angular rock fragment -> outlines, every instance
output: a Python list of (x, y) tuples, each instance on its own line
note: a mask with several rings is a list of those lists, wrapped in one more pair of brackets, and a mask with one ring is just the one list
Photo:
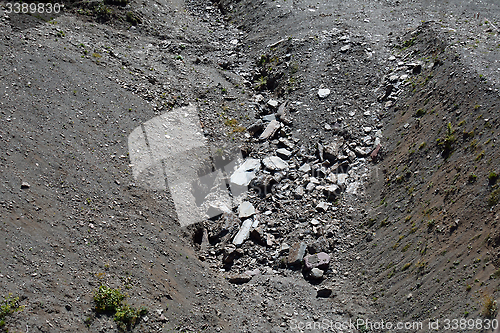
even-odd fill
[(254, 213), (255, 215), (255, 209), (253, 205), (250, 202), (244, 201), (239, 205), (238, 210), (239, 214), (239, 218), (245, 218), (253, 215)]
[(329, 265), (331, 257), (326, 253), (324, 252), (320, 252), (315, 254), (309, 255), (307, 255), (304, 259), (305, 268), (309, 269), (310, 270), (314, 268), (316, 268), (327, 269)]
[(287, 261), (289, 266), (298, 265), (302, 261), (305, 254), (306, 248), (306, 244), (303, 242), (298, 242), (293, 245), (292, 246), (289, 250), (288, 260)]
[(291, 157), (292, 153), (293, 152), (291, 152), (285, 148), (280, 148), (279, 150), (278, 148), (276, 152), (279, 157), (285, 159), (289, 159)]
[(275, 180), (271, 175), (267, 174), (263, 174), (258, 176), (258, 177), (251, 181), (250, 186), (263, 192), (260, 194), (266, 194)]
[(252, 277), (246, 274), (238, 274), (228, 277), (228, 281), (231, 283), (236, 284), (241, 284), (246, 283), (250, 281)]
[(329, 144), (324, 145), (323, 150), (324, 148), (324, 158), (333, 161), (337, 160), (337, 159), (341, 152), (342, 147), (344, 143), (344, 141), (343, 137), (336, 136)]
[(262, 131), (264, 128), (264, 123), (263, 121), (259, 119), (259, 120), (251, 125), (247, 128), (248, 133), (252, 134), (250, 135), (254, 135), (258, 132)]
[(272, 99), (270, 99), (267, 104), (271, 107), (273, 108), (277, 108), (279, 104), (280, 103), (276, 100)]
[(312, 254), (315, 254), (321, 252), (329, 251), (330, 249), (330, 244), (327, 239), (323, 236), (320, 236), (316, 241), (311, 244), (308, 245), (308, 252)]
[(305, 192), (304, 188), (303, 186), (299, 186), (295, 189), (294, 193), (294, 197), (298, 199), (300, 199), (304, 196)]
[(288, 163), (276, 156), (271, 156), (264, 158), (262, 162), (266, 168), (273, 171), (282, 170), (288, 169), (289, 167)]
[(323, 271), (317, 268), (313, 268), (309, 274), (309, 278), (316, 280), (322, 279), (323, 277)]
[(240, 229), (236, 235), (233, 240), (233, 244), (237, 245), (237, 246), (242, 244), (243, 242), (249, 238), (251, 228), (253, 223), (253, 219), (246, 219), (242, 224)]
[(316, 206), (316, 210), (320, 212), (326, 212), (328, 210), (329, 204), (325, 202), (321, 202)]
[(230, 182), (237, 185), (242, 186), (247, 186), (255, 177), (255, 173), (259, 170), (261, 165), (260, 160), (256, 159), (247, 159), (233, 174), (230, 178)]
[(303, 165), (298, 169), (298, 170), (302, 172), (307, 173), (311, 171), (311, 167), (309, 163), (308, 165), (307, 163)]
[(259, 140), (266, 140), (273, 137), (281, 126), (280, 122), (276, 121), (277, 120), (272, 120), (266, 127), (262, 134), (259, 136)]

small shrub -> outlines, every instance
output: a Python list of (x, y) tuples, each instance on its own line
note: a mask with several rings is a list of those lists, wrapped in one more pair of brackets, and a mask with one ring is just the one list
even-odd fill
[(410, 263), (406, 263), (402, 268), (401, 270), (404, 271), (411, 267), (412, 264)]
[(484, 150), (482, 151), (476, 156), (475, 161), (480, 161), (484, 156), (485, 152)]
[(142, 21), (132, 12), (130, 11), (126, 13), (126, 21), (130, 23), (131, 25), (135, 26), (141, 23)]
[(118, 328), (122, 330), (126, 330), (126, 329), (130, 330), (130, 328), (136, 325), (138, 321), (142, 316), (146, 315), (148, 311), (145, 307), (138, 309), (131, 307), (127, 304), (125, 304), (118, 308), (114, 316), (114, 320), (117, 324)]
[(445, 137), (443, 138), (439, 138), (437, 141), (438, 146), (442, 149), (444, 155), (449, 155), (453, 149), (453, 144), (455, 143), (456, 139), (454, 132), (455, 132), (450, 122), (447, 126), (447, 131)]
[(95, 6), (94, 11), (95, 14), (100, 20), (105, 21), (109, 20), (110, 19), (112, 14), (112, 10), (101, 2), (97, 5)]
[(497, 304), (496, 302), (491, 295), (484, 295), (483, 298), (483, 304), (482, 315), (486, 318), (494, 318), (497, 311)]
[(137, 309), (123, 302), (126, 296), (118, 289), (114, 289), (101, 285), (94, 294), (95, 310), (98, 313), (114, 314), (114, 320), (117, 324), (119, 330), (129, 330), (137, 324), (141, 317), (147, 314), (148, 310), (144, 307)]
[(423, 109), (418, 109), (415, 114), (416, 117), (421, 117), (426, 114), (426, 111)]
[(97, 313), (115, 312), (121, 305), (125, 297), (125, 295), (121, 293), (120, 289), (113, 289), (106, 286), (100, 286), (94, 295), (95, 309)]
[(498, 179), (498, 174), (496, 172), (492, 171), (491, 171), (488, 176), (488, 178), (490, 185), (494, 185)]
[(19, 303), (19, 297), (14, 297), (10, 293), (0, 304), (0, 328), (1, 328), (5, 326), (5, 321), (6, 317), (16, 312), (22, 311), (24, 307), (23, 306), (19, 306), (18, 301)]
[(468, 177), (468, 181), (471, 183), (475, 182), (477, 180), (477, 176), (473, 173), (471, 173)]
[(494, 205), (498, 204), (500, 195), (500, 188), (496, 188), (498, 189), (493, 190), (489, 196), (487, 201), (489, 206), (496, 206)]

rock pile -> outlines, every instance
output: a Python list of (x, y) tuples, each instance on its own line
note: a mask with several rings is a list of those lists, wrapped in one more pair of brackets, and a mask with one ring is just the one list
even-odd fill
[(327, 142), (318, 142), (308, 148), (291, 134), (290, 122), (282, 123), (282, 114), (289, 114), (286, 104), (271, 100), (263, 104), (267, 111), (247, 132), (248, 143), (252, 147), (248, 157), (228, 177), (230, 186), (247, 186), (248, 190), (239, 199), (240, 204), (234, 212), (226, 212), (215, 221), (206, 221), (199, 227), (207, 237), (199, 242), (200, 258), (209, 262), (212, 267), (227, 272), (229, 281), (236, 284), (246, 283), (263, 269), (302, 269), (304, 277), (317, 282), (333, 272), (329, 265), (336, 245), (339, 241), (340, 219), (343, 213), (338, 203), (342, 193), (356, 194), (363, 178), (369, 177), (367, 165), (371, 160), (367, 158), (372, 153), (378, 154), (381, 132), (364, 129), (364, 137), (357, 139), (344, 130), (342, 122), (336, 123), (333, 138)]

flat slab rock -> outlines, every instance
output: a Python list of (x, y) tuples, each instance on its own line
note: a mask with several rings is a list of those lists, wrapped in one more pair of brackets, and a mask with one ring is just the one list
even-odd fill
[(308, 255), (304, 258), (304, 263), (306, 268), (311, 270), (314, 268), (327, 268), (330, 262), (330, 255), (324, 252), (321, 252), (316, 254)]
[(273, 137), (281, 126), (280, 122), (279, 122), (276, 120), (272, 120), (266, 127), (262, 134), (260, 135), (259, 139), (261, 140), (265, 140)]
[(250, 275), (246, 274), (237, 274), (229, 277), (228, 276), (228, 280), (230, 283), (237, 284), (241, 284), (246, 283), (250, 281), (252, 277)]
[(255, 177), (256, 173), (260, 168), (260, 164), (261, 166), (260, 160), (256, 159), (248, 159), (231, 175), (230, 179), (231, 183), (241, 186), (247, 186)]
[(272, 170), (283, 170), (289, 168), (289, 166), (287, 162), (276, 156), (271, 156), (264, 158), (262, 162), (267, 169)]

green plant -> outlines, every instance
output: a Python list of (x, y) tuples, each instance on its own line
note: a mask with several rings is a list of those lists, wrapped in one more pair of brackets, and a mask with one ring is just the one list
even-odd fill
[(131, 25), (136, 26), (136, 25), (141, 23), (142, 21), (132, 12), (130, 11), (126, 13), (126, 21), (130, 23)]
[(411, 242), (407, 244), (401, 249), (401, 252), (405, 252), (409, 249), (412, 244)]
[(421, 117), (426, 114), (426, 111), (423, 109), (418, 109), (415, 114), (415, 117)]
[(491, 278), (496, 279), (500, 278), (500, 269), (496, 270), (491, 276)]
[(494, 206), (499, 202), (500, 192), (500, 188), (496, 188), (498, 189), (493, 190), (490, 194), (487, 201), (489, 206)]
[(102, 20), (103, 21), (109, 20), (112, 14), (112, 10), (101, 2), (94, 7), (94, 12), (98, 18)]
[(138, 320), (149, 311), (144, 307), (137, 309), (123, 302), (126, 296), (118, 289), (113, 289), (103, 285), (102, 285), (95, 291), (94, 295), (95, 311), (98, 313), (114, 314), (114, 320), (120, 330), (129, 330), (137, 324)]
[(499, 177), (497, 173), (493, 171), (491, 171), (488, 176), (489, 184), (491, 185), (495, 184), (498, 179), (498, 177)]
[(447, 125), (447, 130), (446, 134), (444, 138), (439, 138), (437, 141), (438, 145), (442, 150), (444, 155), (449, 155), (453, 149), (453, 145), (456, 141), (456, 137), (454, 136), (454, 132), (455, 132), (450, 122)]
[(484, 150), (482, 151), (476, 156), (475, 161), (480, 161), (484, 156), (485, 152)]
[(10, 294), (1, 302), (0, 303), (0, 328), (4, 327), (5, 325), (5, 321), (6, 317), (16, 312), (22, 311), (24, 307), (19, 305), (19, 297), (14, 297)]
[(469, 173), (468, 180), (471, 184), (472, 183), (476, 181), (477, 180), (477, 176), (473, 173), (471, 173), (470, 175)]
[(402, 268), (401, 270), (404, 271), (411, 267), (412, 263), (406, 263)]
[(267, 77), (263, 76), (260, 76), (256, 83), (255, 89), (260, 91), (265, 89), (267, 86)]
[(148, 313), (148, 311), (145, 307), (141, 307), (141, 309), (137, 309), (129, 306), (127, 303), (118, 308), (114, 316), (114, 320), (117, 324), (118, 328), (122, 330), (128, 329), (128, 330), (136, 324), (140, 318)]
[(99, 313), (111, 312), (115, 312), (121, 304), (126, 296), (118, 289), (113, 289), (103, 285), (102, 284), (94, 294), (95, 310)]

